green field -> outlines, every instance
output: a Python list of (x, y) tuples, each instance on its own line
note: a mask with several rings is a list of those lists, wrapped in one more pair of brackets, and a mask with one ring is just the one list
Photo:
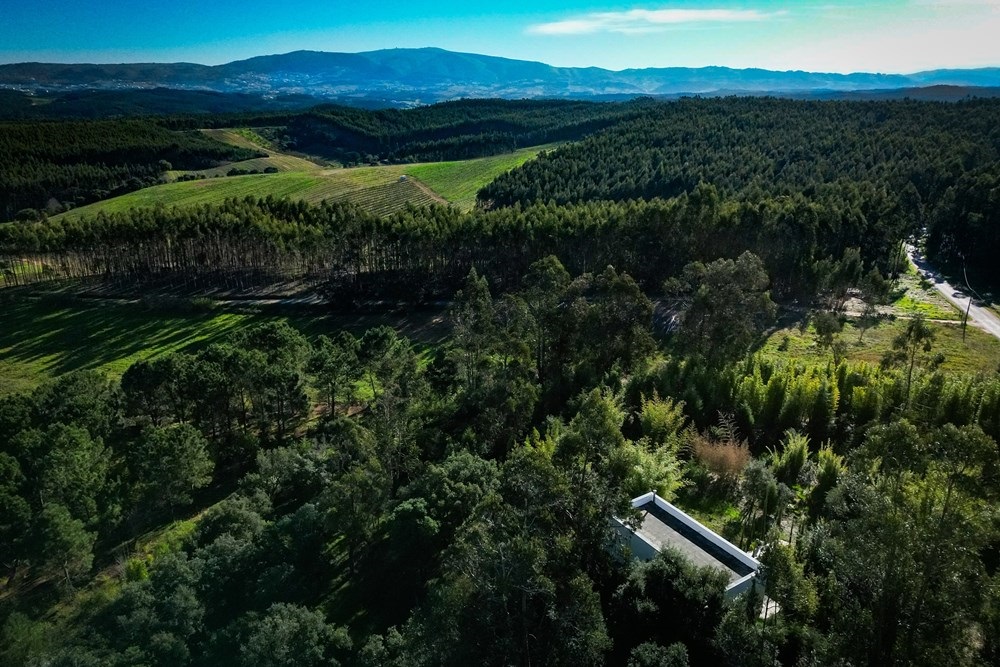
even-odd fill
[(168, 180), (173, 181), (185, 174), (202, 176), (209, 178), (225, 176), (231, 169), (236, 168), (248, 171), (263, 171), (271, 167), (279, 172), (294, 171), (305, 172), (316, 171), (322, 168), (320, 165), (305, 158), (280, 152), (273, 147), (268, 141), (252, 130), (244, 128), (242, 129), (212, 129), (202, 130), (203, 133), (217, 140), (237, 147), (267, 152), (268, 157), (258, 158), (232, 163), (209, 169), (190, 171), (171, 171), (167, 173)]
[[(965, 372), (995, 372), (1000, 362), (1000, 340), (970, 325), (966, 333), (966, 341), (962, 340), (961, 325), (930, 322), (928, 326), (936, 333), (931, 354), (941, 353), (946, 357), (941, 369), (948, 371)], [(764, 354), (772, 358), (807, 363), (826, 363), (833, 359), (830, 350), (821, 348), (816, 342), (812, 325), (804, 332), (797, 325), (780, 329), (771, 335), (763, 349)], [(860, 333), (851, 323), (846, 324), (841, 335), (842, 340), (848, 344), (846, 359), (877, 364), (881, 361), (883, 355), (890, 349), (893, 338), (905, 328), (906, 320), (900, 319), (893, 321), (885, 321), (865, 332), (862, 345), (857, 343)]]
[(475, 205), (477, 192), (500, 175), (520, 166), (543, 151), (554, 148), (555, 144), (522, 149), (513, 153), (471, 160), (411, 165), (402, 171), (407, 174), (420, 180), (449, 202), (465, 211), (470, 209)]
[[(269, 158), (257, 158), (197, 172), (169, 172), (168, 176), (175, 179), (183, 173), (205, 174), (205, 179), (162, 184), (78, 208), (55, 217), (77, 217), (105, 212), (122, 212), (135, 208), (155, 206), (193, 206), (246, 196), (288, 198), (315, 203), (325, 200), (349, 200), (377, 215), (386, 216), (404, 209), (409, 204), (420, 206), (436, 203), (449, 203), (465, 210), (473, 208), (478, 190), (501, 174), (531, 159), (548, 146), (540, 146), (502, 155), (464, 161), (405, 165), (326, 169), (299, 157), (272, 152)], [(235, 130), (220, 131), (219, 138), (234, 144), (260, 148)], [(269, 166), (277, 168), (279, 173), (224, 177), (230, 169), (262, 170)]]
[(204, 134), (224, 143), (243, 148), (247, 148), (257, 150), (263, 150), (269, 153), (274, 153), (274, 146), (254, 130), (247, 128), (227, 128), (223, 129), (205, 129), (201, 130)]
[(899, 276), (896, 288), (895, 299), (891, 305), (891, 313), (902, 316), (912, 316), (920, 314), (929, 319), (961, 321), (962, 314), (937, 291), (932, 284), (919, 276), (915, 266), (910, 262), (907, 272)]
[(294, 156), (280, 154), (262, 158), (256, 158), (213, 168), (195, 171), (167, 171), (167, 178), (171, 181), (175, 181), (183, 175), (198, 175), (208, 178), (225, 177), (231, 169), (236, 168), (248, 171), (258, 171), (263, 172), (267, 169), (274, 169), (280, 172), (289, 172), (293, 171), (304, 172), (319, 171), (321, 167), (305, 159)]
[(444, 336), (446, 325), (439, 311), (424, 311), (407, 315), (362, 315), (282, 314), (261, 309), (259, 313), (229, 312), (220, 310), (179, 314), (147, 308), (140, 303), (118, 303), (68, 299), (12, 297), (1, 304), (4, 314), (0, 335), (0, 395), (29, 390), (46, 380), (77, 370), (92, 369), (117, 377), (136, 361), (225, 340), (239, 330), (260, 322), (277, 319), (284, 320), (310, 337), (346, 329), (358, 335), (373, 326), (388, 324), (421, 345), (437, 342)]
[[(135, 361), (221, 341), (241, 329), (262, 321), (283, 319), (310, 337), (346, 329), (358, 334), (373, 326), (387, 323), (422, 346), (441, 341), (448, 327), (439, 311), (423, 311), (407, 314), (377, 315), (324, 315), (310, 311), (290, 313), (262, 307), (256, 312), (238, 312), (226, 309), (186, 313), (150, 308), (140, 303), (122, 303), (58, 297), (30, 297), (19, 295), (0, 304), (4, 313), (4, 326), (0, 328), (0, 395), (30, 389), (44, 381), (75, 370), (95, 369), (117, 377)], [(933, 351), (945, 354), (944, 370), (971, 372), (995, 370), (1000, 356), (1000, 341), (971, 326), (963, 343), (960, 326), (931, 323), (936, 335)], [(763, 350), (766, 355), (785, 360), (824, 364), (831, 360), (831, 353), (817, 345), (811, 328), (806, 331), (791, 325), (772, 334)], [(878, 363), (894, 337), (905, 325), (905, 320), (884, 323), (865, 332), (864, 345), (857, 345), (858, 331), (848, 324), (841, 336), (848, 345), (847, 359)]]
[(239, 176), (170, 183), (144, 189), (118, 197), (78, 208), (55, 217), (76, 217), (104, 212), (122, 212), (135, 208), (148, 207), (160, 204), (167, 206), (192, 206), (222, 201), (227, 198), (260, 197), (271, 195), (277, 198), (287, 198), (316, 203), (325, 200), (351, 200), (378, 215), (387, 215), (404, 208), (406, 204), (423, 205), (434, 203), (437, 199), (413, 181), (401, 181), (386, 168), (369, 168), (286, 172), (282, 173)]

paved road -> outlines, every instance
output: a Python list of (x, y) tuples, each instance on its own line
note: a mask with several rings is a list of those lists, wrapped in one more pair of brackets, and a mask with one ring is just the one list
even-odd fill
[[(919, 273), (932, 282), (934, 286), (946, 299), (957, 307), (964, 313), (969, 304), (969, 296), (962, 290), (955, 288), (943, 279), (927, 262), (917, 249), (907, 244), (906, 249), (910, 260), (917, 266)], [(969, 313), (969, 323), (987, 332), (1000, 339), (1000, 318), (992, 310), (978, 306), (974, 300)]]

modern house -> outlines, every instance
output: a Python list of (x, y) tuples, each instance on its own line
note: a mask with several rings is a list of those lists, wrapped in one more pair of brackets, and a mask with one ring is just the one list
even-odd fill
[(641, 524), (634, 530), (618, 519), (614, 519), (615, 529), (631, 550), (633, 556), (641, 560), (652, 560), (663, 548), (672, 547), (698, 566), (715, 568), (726, 573), (729, 579), (725, 594), (727, 599), (732, 599), (754, 586), (760, 566), (759, 561), (652, 492), (633, 499), (632, 506), (641, 512)]

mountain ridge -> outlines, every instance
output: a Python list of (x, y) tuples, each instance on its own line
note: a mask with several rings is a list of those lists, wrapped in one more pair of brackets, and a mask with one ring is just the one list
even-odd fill
[(1000, 67), (928, 70), (909, 74), (858, 72), (848, 74), (753, 68), (739, 69), (722, 66), (634, 68), (613, 71), (597, 67), (557, 67), (540, 62), (449, 51), (434, 47), (414, 49), (390, 49), (353, 53), (302, 50), (281, 54), (264, 55), (217, 65), (190, 63), (17, 63), (0, 65), (0, 87), (32, 91), (53, 91), (83, 89), (114, 90), (164, 87), (232, 93), (252, 93), (266, 96), (304, 94), (323, 99), (379, 97), (421, 104), (465, 97), (535, 98), (539, 97), (670, 96), (680, 94), (805, 93), (811, 91), (846, 92), (946, 86), (969, 88), (1000, 86)]

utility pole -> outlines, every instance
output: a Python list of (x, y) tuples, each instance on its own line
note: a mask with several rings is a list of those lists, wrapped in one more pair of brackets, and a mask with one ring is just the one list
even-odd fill
[(967, 323), (973, 301), (973, 295), (978, 296), (972, 288), (968, 280), (964, 254), (959, 254), (963, 261), (963, 276), (969, 295), (969, 300), (963, 321), (962, 332), (963, 330), (963, 342), (965, 342), (966, 337)]
[(972, 297), (970, 293), (969, 301), (963, 320), (962, 328), (963, 334), (963, 342), (965, 342), (966, 338), (967, 323), (972, 303)]

